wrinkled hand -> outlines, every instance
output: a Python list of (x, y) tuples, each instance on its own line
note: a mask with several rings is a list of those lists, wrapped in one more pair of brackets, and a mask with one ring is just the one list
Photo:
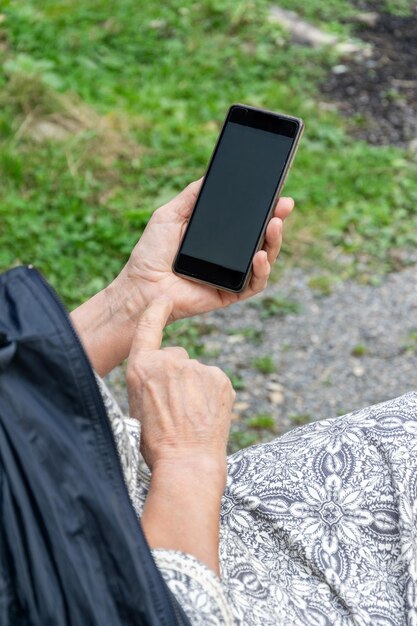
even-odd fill
[(163, 297), (153, 301), (139, 320), (129, 356), (126, 374), (130, 415), (141, 421), (141, 452), (147, 464), (152, 471), (163, 464), (180, 465), (184, 462), (200, 464), (204, 460), (209, 461), (224, 481), (226, 477), (226, 451), (235, 392), (227, 376), (217, 367), (207, 366), (189, 358), (184, 348), (174, 347), (160, 349), (163, 329), (172, 310), (172, 301)]
[(193, 282), (172, 273), (172, 265), (203, 179), (190, 184), (172, 200), (154, 212), (141, 238), (134, 248), (128, 262), (116, 280), (126, 289), (137, 291), (145, 305), (164, 294), (173, 300), (173, 309), (169, 321), (195, 315), (226, 306), (234, 302), (246, 299), (263, 290), (267, 283), (272, 265), (277, 257), (281, 246), (283, 221), (291, 212), (294, 204), (292, 198), (280, 198), (273, 217), (267, 227), (264, 248), (255, 254), (253, 261), (253, 273), (247, 289), (239, 294), (222, 291), (210, 286)]

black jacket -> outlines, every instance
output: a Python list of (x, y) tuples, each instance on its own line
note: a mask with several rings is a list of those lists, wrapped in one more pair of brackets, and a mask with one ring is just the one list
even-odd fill
[(0, 626), (160, 626), (191, 626), (184, 613), (169, 590), (156, 566), (128, 496), (108, 417), (90, 364), (62, 304), (38, 271), (31, 267), (18, 267), (0, 276)]

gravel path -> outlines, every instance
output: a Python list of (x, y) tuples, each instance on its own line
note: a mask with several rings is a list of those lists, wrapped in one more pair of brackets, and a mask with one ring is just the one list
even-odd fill
[[(218, 365), (234, 376), (235, 383), (245, 387), (237, 392), (234, 428), (244, 430), (247, 419), (262, 414), (272, 416), (275, 425), (260, 433), (259, 440), (264, 440), (303, 422), (333, 416), (394, 397), (417, 387), (417, 265), (402, 271), (388, 275), (381, 286), (360, 285), (352, 281), (335, 284), (330, 295), (323, 296), (309, 286), (312, 275), (300, 269), (292, 269), (283, 274), (280, 280), (250, 302), (237, 304), (227, 309), (193, 319), (205, 329), (209, 325), (214, 329), (203, 338), (206, 352), (200, 359), (204, 362)], [(127, 409), (122, 368), (117, 368), (108, 377), (109, 383), (123, 407)], [(277, 296), (290, 308), (300, 307), (298, 312), (283, 314)], [(265, 356), (260, 365), (270, 373), (260, 373), (253, 361)]]

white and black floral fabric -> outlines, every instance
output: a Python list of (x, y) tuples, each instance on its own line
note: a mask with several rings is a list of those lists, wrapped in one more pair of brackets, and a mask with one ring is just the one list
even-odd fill
[[(293, 430), (270, 442), (249, 447), (228, 457), (228, 481), (222, 500), (220, 523), (220, 556), (221, 578), (193, 556), (174, 550), (153, 549), (152, 554), (165, 579), (195, 626), (205, 625), (216, 626), (417, 626), (417, 392), (410, 393), (341, 417), (313, 423)], [(151, 474), (139, 452), (140, 422), (123, 416), (103, 382), (98, 378), (110, 417), (132, 501), (140, 518), (147, 494)]]

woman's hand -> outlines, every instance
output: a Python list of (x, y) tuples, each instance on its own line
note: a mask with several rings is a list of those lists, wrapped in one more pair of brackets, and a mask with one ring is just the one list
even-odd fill
[(226, 451), (235, 392), (227, 376), (217, 367), (207, 366), (189, 358), (186, 351), (179, 347), (160, 349), (163, 329), (172, 310), (172, 301), (160, 297), (148, 307), (139, 321), (128, 360), (126, 375), (130, 414), (141, 421), (141, 453), (152, 472), (158, 466), (181, 465), (184, 461), (197, 464), (201, 461), (211, 463), (214, 479), (221, 475), (225, 482)]
[(280, 198), (273, 217), (267, 227), (264, 248), (255, 255), (253, 262), (253, 274), (247, 289), (241, 295), (225, 292), (206, 285), (196, 283), (174, 275), (171, 266), (195, 202), (202, 180), (192, 183), (170, 202), (155, 211), (124, 268), (111, 284), (72, 312), (71, 319), (94, 368), (102, 377), (124, 360), (129, 353), (137, 321), (149, 303), (163, 294), (173, 300), (173, 307), (169, 321), (209, 311), (247, 298), (264, 289), (267, 283), (271, 267), (278, 255), (281, 246), (283, 221), (290, 213), (294, 204), (292, 198)]
[(205, 366), (190, 358), (182, 348), (160, 348), (162, 331), (171, 312), (172, 302), (163, 298), (154, 301), (146, 310), (139, 322), (132, 344), (127, 367), (127, 380), (130, 414), (141, 421), (141, 452), (152, 473), (151, 483), (141, 519), (143, 529), (150, 547), (178, 550), (194, 555), (219, 575), (219, 525), (221, 500), (227, 476), (226, 448), (230, 426), (231, 412), (235, 393), (228, 379), (219, 368)]
[(141, 238), (134, 248), (128, 262), (114, 282), (113, 289), (122, 292), (137, 293), (138, 300), (147, 304), (160, 295), (165, 295), (173, 299), (173, 309), (169, 321), (195, 315), (226, 306), (234, 302), (246, 299), (263, 290), (267, 283), (272, 265), (278, 256), (281, 246), (283, 221), (292, 211), (295, 202), (290, 198), (281, 198), (277, 204), (274, 214), (267, 227), (264, 247), (253, 258), (253, 273), (247, 289), (239, 294), (222, 291), (207, 285), (199, 284), (173, 274), (172, 264), (193, 208), (203, 179), (190, 184), (172, 200), (154, 212)]

